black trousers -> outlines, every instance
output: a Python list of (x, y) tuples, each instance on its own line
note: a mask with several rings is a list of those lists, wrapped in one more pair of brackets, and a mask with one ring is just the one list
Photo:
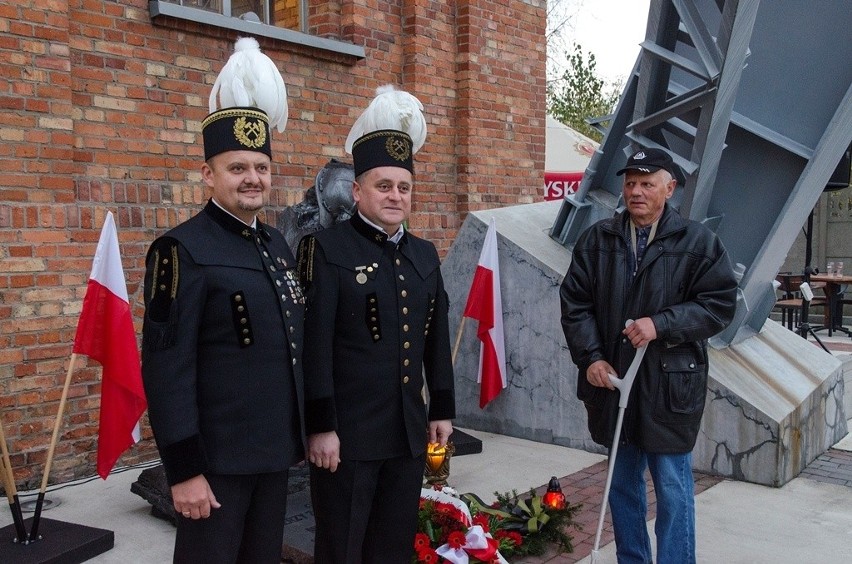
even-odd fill
[(311, 465), (311, 492), (316, 524), (314, 555), (315, 564), (410, 564), (413, 555), (420, 493), (425, 465), (425, 454), (415, 457), (404, 457), (374, 461), (342, 461), (334, 473)]
[(193, 520), (179, 516), (178, 520), (174, 554), (174, 564), (227, 564), (242, 563), (249, 564), (280, 564), (287, 500), (288, 470), (280, 472), (252, 475), (205, 475), (217, 500), (222, 506), (218, 509), (213, 509), (208, 519)]

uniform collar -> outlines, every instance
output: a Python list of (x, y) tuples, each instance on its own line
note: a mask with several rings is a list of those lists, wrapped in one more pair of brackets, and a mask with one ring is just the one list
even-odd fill
[(255, 218), (254, 223), (254, 227), (248, 225), (236, 217), (225, 210), (216, 202), (211, 197), (204, 209), (204, 210), (216, 223), (226, 230), (249, 240), (256, 233), (263, 237), (267, 242), (271, 238), (265, 226)]
[[(381, 246), (391, 239), (386, 232), (368, 221), (358, 212), (351, 217), (350, 223), (357, 232), (374, 243)], [(406, 240), (406, 233), (401, 226), (402, 234), (399, 239), (398, 244), (403, 244)]]

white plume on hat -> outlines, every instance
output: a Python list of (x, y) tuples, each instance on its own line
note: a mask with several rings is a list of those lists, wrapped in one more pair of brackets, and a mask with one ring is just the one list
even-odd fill
[(219, 109), (234, 107), (255, 107), (264, 111), (269, 118), (270, 128), (276, 128), (280, 133), (285, 130), (288, 117), (287, 95), (285, 83), (274, 62), (266, 55), (262, 53), (256, 39), (249, 37), (237, 39), (234, 52), (220, 72), (213, 86), (209, 100), (209, 109), (211, 113)]
[(354, 142), (362, 136), (374, 131), (390, 129), (405, 132), (411, 137), (413, 146), (411, 150), (415, 153), (424, 145), (427, 132), (426, 122), (423, 113), (423, 105), (416, 97), (407, 92), (395, 89), (392, 85), (378, 87), (376, 96), (356, 121), (350, 131), (345, 143), (345, 151), (351, 155)]

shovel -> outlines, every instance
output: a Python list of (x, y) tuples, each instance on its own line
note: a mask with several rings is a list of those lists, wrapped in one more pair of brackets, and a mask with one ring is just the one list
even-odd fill
[[(599, 560), (599, 546), (612, 478), (620, 437), (624, 414), (628, 401), (631, 388), (647, 348), (647, 344), (638, 348), (624, 378), (620, 379), (610, 374), (609, 377), (611, 382), (619, 391), (618, 413), (612, 446), (608, 462), (608, 469), (604, 492), (593, 549), (591, 553), (591, 563), (596, 564)], [(632, 324), (634, 320), (628, 320), (626, 326)]]

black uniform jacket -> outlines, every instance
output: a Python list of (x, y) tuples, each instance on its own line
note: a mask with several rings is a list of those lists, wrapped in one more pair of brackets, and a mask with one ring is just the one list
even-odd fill
[(150, 421), (170, 485), (206, 472), (221, 474), (249, 474), (284, 470), (305, 456), (302, 430), (303, 382), (301, 362), (304, 298), (297, 280), (294, 258), (281, 233), (258, 222), (256, 232), (211, 202), (199, 214), (155, 240), (148, 251), (145, 284), (145, 315), (143, 329), (143, 381), (148, 401)]
[(397, 246), (387, 240), (387, 235), (368, 225), (357, 213), (353, 218), (303, 238), (299, 250), (300, 273), (307, 296), (305, 328), (305, 353), (306, 433), (337, 431), (341, 444), (341, 458), (353, 460), (374, 460), (423, 453), (427, 442), (427, 413), (423, 395), (424, 377), (430, 398), (428, 420), (452, 419), (455, 414), (454, 385), (448, 330), (448, 300), (441, 275), (439, 259), (434, 245), (406, 232)]
[(591, 386), (586, 379), (586, 370), (596, 360), (605, 360), (623, 377), (635, 354), (635, 349), (621, 333), (627, 320), (649, 316), (655, 324), (657, 339), (650, 343), (632, 388), (624, 419), (622, 439), (653, 453), (683, 453), (691, 451), (696, 440), (705, 404), (708, 369), (707, 356), (707, 339), (724, 329), (731, 321), (735, 312), (737, 284), (728, 256), (719, 238), (703, 225), (683, 218), (667, 205), (653, 240), (649, 243), (634, 280), (628, 253), (632, 253), (629, 216), (626, 212), (597, 223), (582, 234), (575, 245), (571, 264), (561, 287), (562, 325), (573, 360), (578, 368), (578, 398), (585, 403), (589, 417), (589, 429), (593, 440), (607, 447), (611, 446), (618, 408), (619, 391)]

